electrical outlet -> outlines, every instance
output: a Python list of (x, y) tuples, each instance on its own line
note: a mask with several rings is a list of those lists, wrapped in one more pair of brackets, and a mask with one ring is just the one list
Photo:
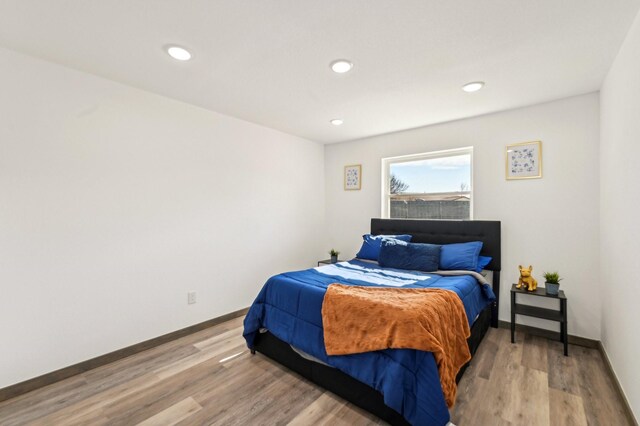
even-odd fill
[(195, 304), (196, 302), (196, 292), (188, 292), (188, 304)]

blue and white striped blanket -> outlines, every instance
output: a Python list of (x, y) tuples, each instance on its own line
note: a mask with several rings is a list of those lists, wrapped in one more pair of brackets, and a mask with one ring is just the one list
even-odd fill
[(355, 280), (364, 281), (371, 284), (385, 286), (402, 287), (415, 284), (419, 281), (427, 281), (432, 277), (428, 274), (416, 271), (408, 271), (377, 267), (377, 264), (371, 264), (367, 263), (367, 267), (353, 262), (341, 262), (334, 264), (321, 266), (313, 269), (324, 275), (343, 278), (349, 280)]

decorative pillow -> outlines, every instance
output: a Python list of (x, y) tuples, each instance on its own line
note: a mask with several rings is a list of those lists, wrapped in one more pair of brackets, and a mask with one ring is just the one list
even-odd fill
[(381, 248), (378, 262), (380, 266), (399, 269), (413, 270), (429, 272), (437, 271), (440, 258), (441, 246), (432, 244), (410, 243), (395, 239), (382, 239)]
[(411, 241), (412, 235), (379, 235), (373, 236), (370, 234), (364, 234), (363, 237), (363, 243), (360, 251), (356, 254), (356, 258), (373, 260), (377, 261), (380, 253), (381, 243), (384, 238), (391, 238), (396, 239), (407, 242)]
[(478, 265), (476, 269), (476, 272), (480, 273), (491, 261), (493, 257), (487, 256), (478, 256)]
[(465, 270), (476, 271), (478, 267), (478, 257), (484, 243), (477, 241), (473, 242), (450, 244), (443, 245), (440, 254), (440, 269), (445, 270)]

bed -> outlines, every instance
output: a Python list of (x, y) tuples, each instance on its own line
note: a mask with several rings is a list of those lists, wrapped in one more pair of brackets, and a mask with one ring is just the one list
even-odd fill
[[(395, 349), (340, 356), (327, 356), (323, 346), (321, 309), (322, 299), (328, 285), (337, 281), (362, 286), (365, 275), (368, 281), (375, 280), (382, 276), (401, 281), (409, 280), (412, 287), (432, 286), (455, 291), (462, 300), (471, 328), (471, 334), (467, 341), (470, 352), (474, 354), (489, 326), (496, 327), (500, 288), (501, 251), (500, 221), (450, 221), (387, 219), (371, 219), (371, 235), (388, 235), (411, 234), (412, 242), (441, 244), (480, 241), (484, 244), (480, 255), (489, 256), (493, 259), (484, 269), (492, 272), (492, 288), (496, 299), (489, 301), (487, 294), (474, 278), (467, 276), (444, 277), (412, 271), (407, 274), (392, 274), (373, 263), (354, 260), (336, 265), (280, 274), (267, 281), (245, 319), (245, 337), (252, 352), (260, 352), (317, 384), (394, 425), (419, 424), (445, 425), (449, 419), (449, 413), (442, 394), (434, 359), (431, 353), (409, 349)], [(457, 381), (461, 377), (468, 364), (459, 371)]]

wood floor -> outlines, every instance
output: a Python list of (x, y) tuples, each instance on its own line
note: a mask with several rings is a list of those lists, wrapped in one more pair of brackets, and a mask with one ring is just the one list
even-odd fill
[[(250, 356), (241, 337), (241, 317), (211, 328), (52, 385), (0, 404), (0, 425), (205, 425), (364, 425), (383, 424), (379, 420), (330, 393), (324, 391), (261, 355)], [(517, 344), (510, 344), (508, 330), (490, 329), (472, 363), (460, 383), (456, 405), (452, 411), (452, 421), (457, 425), (624, 425), (628, 423), (599, 353), (595, 350), (570, 345), (570, 357), (563, 357), (561, 344), (522, 334), (517, 335)]]

